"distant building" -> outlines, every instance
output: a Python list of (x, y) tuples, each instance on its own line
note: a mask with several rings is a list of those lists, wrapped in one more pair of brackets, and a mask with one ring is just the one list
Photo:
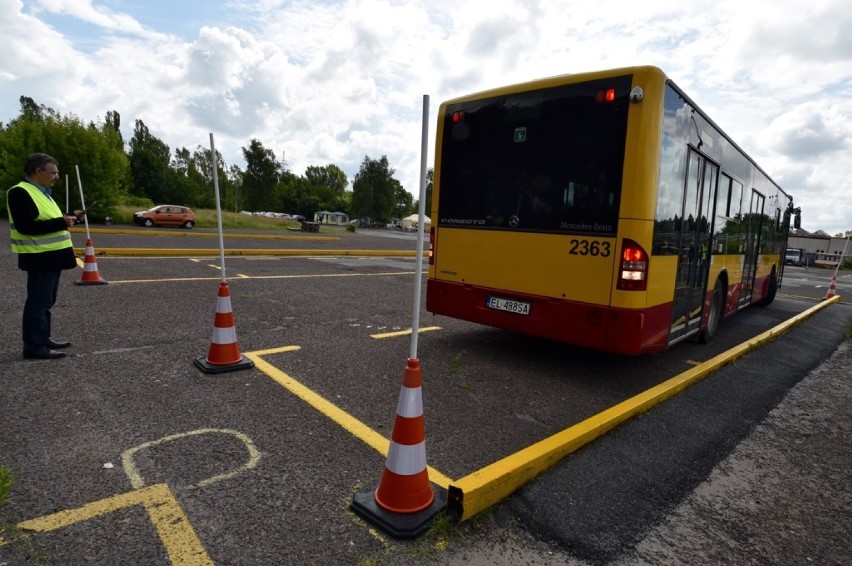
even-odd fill
[(329, 225), (344, 225), (349, 223), (349, 215), (341, 212), (319, 211), (314, 214), (314, 222)]
[(803, 261), (805, 265), (834, 268), (845, 259), (852, 259), (852, 241), (847, 247), (844, 254), (844, 246), (847, 242), (847, 238), (832, 237), (820, 230), (813, 233), (809, 233), (803, 230), (793, 230), (788, 239), (788, 248), (799, 249), (803, 250)]

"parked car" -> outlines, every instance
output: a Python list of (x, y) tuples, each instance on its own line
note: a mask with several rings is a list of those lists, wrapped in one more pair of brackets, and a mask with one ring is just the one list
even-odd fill
[(149, 227), (154, 226), (175, 226), (190, 229), (195, 225), (195, 216), (191, 209), (184, 206), (168, 205), (159, 205), (148, 210), (134, 213), (133, 219), (136, 224)]

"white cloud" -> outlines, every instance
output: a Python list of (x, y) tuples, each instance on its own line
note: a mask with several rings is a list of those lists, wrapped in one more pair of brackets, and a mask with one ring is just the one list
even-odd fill
[(773, 149), (786, 156), (796, 159), (807, 159), (824, 155), (830, 158), (829, 153), (850, 150), (849, 141), (852, 137), (852, 129), (849, 125), (849, 118), (843, 115), (839, 108), (825, 105), (815, 102), (806, 102), (779, 116), (772, 121), (768, 129), (768, 133)]
[(20, 95), (87, 121), (101, 119), (109, 109), (120, 112), (126, 139), (132, 134), (134, 120), (139, 119), (172, 148), (208, 146), (211, 131), (227, 163), (243, 164), (241, 149), (254, 137), (285, 160), (298, 175), (308, 166), (335, 163), (352, 177), (366, 154), (375, 159), (386, 154), (400, 181), (413, 193), (419, 189), (421, 103), (423, 94), (430, 94), (429, 164), (433, 159), (436, 114), (441, 101), (463, 94), (530, 79), (617, 66), (652, 64), (660, 66), (730, 135), (794, 196), (805, 211), (805, 229), (835, 232), (852, 228), (852, 206), (844, 195), (851, 170), (842, 157), (851, 142), (848, 124), (852, 86), (852, 13), (843, 0), (816, 0), (805, 5), (791, 0), (720, 0), (711, 4), (672, 5), (668, 0), (590, 2), (575, 0), (496, 0), (486, 3), (468, 0), (247, 0), (127, 3), (114, 0), (0, 0), (0, 33), (4, 38), (4, 55), (0, 67), (0, 120), (6, 121), (18, 115)]

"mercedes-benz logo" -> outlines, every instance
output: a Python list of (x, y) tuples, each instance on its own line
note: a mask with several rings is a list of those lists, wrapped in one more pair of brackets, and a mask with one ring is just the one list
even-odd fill
[(512, 215), (509, 220), (509, 226), (513, 228), (516, 228), (519, 224), (519, 220), (518, 216), (514, 215)]

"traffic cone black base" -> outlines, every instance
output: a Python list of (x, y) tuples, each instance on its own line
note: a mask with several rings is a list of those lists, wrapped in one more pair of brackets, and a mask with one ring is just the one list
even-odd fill
[(229, 287), (226, 281), (221, 281), (219, 287), (213, 333), (210, 346), (207, 356), (199, 356), (194, 359), (194, 364), (205, 373), (222, 373), (237, 370), (250, 368), (254, 366), (253, 361), (241, 355), (237, 339), (235, 326), (230, 297)]
[(208, 363), (206, 354), (194, 358), (194, 365), (205, 373), (212, 374), (222, 373), (244, 369), (248, 369), (254, 367), (254, 362), (246, 357), (242, 357), (238, 362), (225, 365)]
[(435, 494), (434, 500), (428, 507), (415, 513), (397, 513), (389, 511), (379, 506), (375, 496), (379, 484), (374, 484), (355, 493), (350, 507), (357, 515), (374, 524), (395, 538), (400, 539), (415, 539), (426, 531), (437, 514), (447, 507), (448, 494), (447, 490), (431, 482), (430, 483)]

